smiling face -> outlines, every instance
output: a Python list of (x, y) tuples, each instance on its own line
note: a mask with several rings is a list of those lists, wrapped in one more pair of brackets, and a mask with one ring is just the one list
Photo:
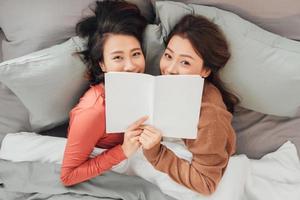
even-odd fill
[(197, 53), (194, 49), (190, 41), (186, 38), (182, 37), (178, 35), (174, 35), (170, 40), (166, 49), (162, 56), (160, 61), (160, 65), (161, 73), (164, 75), (199, 75), (203, 77), (207, 77), (210, 73), (210, 69), (204, 67), (203, 63), (203, 59)]
[(113, 72), (111, 71), (120, 72), (130, 72), (143, 73), (145, 69), (145, 59), (139, 42), (136, 38), (132, 36), (116, 34), (111, 34), (113, 35), (109, 35), (104, 44), (103, 51), (103, 62), (99, 63), (100, 66), (103, 72)]

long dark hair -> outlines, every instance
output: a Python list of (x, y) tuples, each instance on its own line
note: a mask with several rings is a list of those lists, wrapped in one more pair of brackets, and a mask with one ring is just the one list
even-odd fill
[(87, 71), (86, 75), (91, 85), (95, 85), (104, 82), (104, 73), (100, 67), (98, 63), (103, 62), (103, 50), (104, 44), (106, 40), (109, 35), (114, 34), (122, 34), (132, 36), (138, 40), (142, 46), (142, 38), (144, 30), (147, 24), (145, 17), (141, 13), (138, 7), (134, 4), (121, 0), (105, 0), (103, 1), (95, 1), (95, 8), (91, 8), (94, 14), (94, 15), (83, 19), (77, 23), (76, 28), (76, 33), (81, 37), (87, 37), (87, 49), (79, 53), (83, 55), (83, 58), (87, 65)]
[(222, 95), (223, 100), (226, 106), (228, 111), (232, 113), (234, 112), (234, 106), (239, 103), (239, 99), (234, 95), (227, 90), (221, 80), (219, 76), (219, 70), (225, 66), (230, 57), (229, 47), (225, 37), (222, 32), (217, 25), (210, 21), (206, 18), (202, 16), (186, 15), (178, 22), (169, 35), (167, 39), (167, 44), (173, 36), (176, 35), (186, 38), (190, 41), (194, 49), (203, 60), (204, 62), (204, 67), (208, 68), (212, 71), (206, 79), (218, 88)]

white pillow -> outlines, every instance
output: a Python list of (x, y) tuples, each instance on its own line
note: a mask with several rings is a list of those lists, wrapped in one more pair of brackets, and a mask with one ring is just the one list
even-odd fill
[(0, 64), (0, 81), (15, 93), (29, 111), (30, 122), (33, 131), (38, 131), (53, 127), (62, 123), (68, 119), (68, 115), (73, 106), (77, 103), (79, 98), (87, 87), (87, 80), (85, 80), (84, 75), (86, 67), (78, 55), (74, 54), (75, 52), (83, 50), (83, 42), (77, 37), (75, 37), (62, 44), (46, 49), (18, 58), (7, 61)]
[[(227, 87), (240, 97), (241, 101), (241, 106), (253, 110), (263, 113), (281, 116), (294, 116), (300, 104), (300, 42), (293, 41), (266, 31), (232, 13), (225, 11), (216, 8), (192, 4), (186, 4), (174, 2), (156, 2), (156, 7), (157, 19), (160, 23), (158, 27), (161, 27), (161, 38), (166, 37), (170, 32), (173, 26), (184, 16), (188, 14), (196, 14), (205, 16), (220, 26), (229, 42), (231, 50), (232, 56), (226, 66), (221, 72), (221, 79), (225, 82)], [(157, 65), (160, 62), (152, 61)], [(158, 56), (161, 53), (157, 52)]]

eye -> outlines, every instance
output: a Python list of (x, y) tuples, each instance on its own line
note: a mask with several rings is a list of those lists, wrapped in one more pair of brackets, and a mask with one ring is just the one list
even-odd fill
[(169, 60), (173, 59), (172, 58), (172, 56), (170, 54), (166, 53), (165, 52), (164, 57), (167, 58)]
[(181, 61), (181, 64), (188, 66), (191, 64), (187, 61)]
[(116, 61), (123, 59), (122, 58), (121, 56), (115, 56), (114, 55), (113, 60), (117, 60)]
[(133, 57), (137, 57), (141, 55), (141, 52), (134, 52), (133, 55)]

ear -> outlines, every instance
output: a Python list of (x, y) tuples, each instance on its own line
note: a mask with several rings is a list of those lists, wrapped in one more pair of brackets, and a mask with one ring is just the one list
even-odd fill
[(101, 71), (106, 72), (106, 67), (103, 62), (99, 62), (99, 67), (103, 70)]
[(207, 78), (210, 74), (211, 73), (211, 69), (207, 67), (203, 67), (201, 71), (201, 75), (203, 78)]

